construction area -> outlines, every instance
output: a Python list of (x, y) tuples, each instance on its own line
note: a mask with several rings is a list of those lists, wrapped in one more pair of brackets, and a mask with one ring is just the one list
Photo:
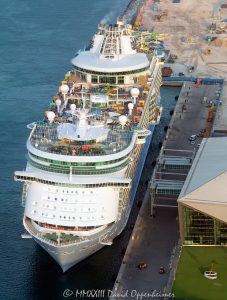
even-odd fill
[(203, 0), (199, 1), (195, 0), (146, 0), (139, 10), (135, 22), (134, 27), (136, 30), (145, 28), (146, 30), (161, 34), (165, 34), (163, 38), (165, 51), (167, 51), (167, 62), (166, 66), (171, 67), (173, 71), (173, 76), (179, 75), (203, 77), (208, 75), (213, 78), (226, 78), (227, 74), (227, 63), (226, 59), (227, 55), (227, 1), (219, 0)]

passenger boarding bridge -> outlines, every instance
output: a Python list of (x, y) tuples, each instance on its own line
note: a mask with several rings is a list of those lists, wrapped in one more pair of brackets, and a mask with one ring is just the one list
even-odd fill
[(155, 168), (153, 174), (150, 184), (151, 208), (151, 215), (153, 215), (154, 207), (158, 207), (162, 206), (169, 207), (177, 207), (177, 200), (185, 181), (195, 156), (195, 151), (182, 150), (170, 149), (162, 149)]

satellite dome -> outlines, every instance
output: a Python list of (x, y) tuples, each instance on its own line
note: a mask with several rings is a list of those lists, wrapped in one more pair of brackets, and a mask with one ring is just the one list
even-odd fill
[(123, 127), (125, 125), (127, 121), (127, 117), (125, 115), (121, 115), (119, 118), (119, 122)]
[(136, 97), (135, 98), (139, 96), (140, 92), (141, 91), (137, 88), (132, 88), (130, 91), (132, 97)]
[(61, 104), (61, 100), (59, 99), (58, 98), (55, 102), (57, 106), (60, 106)]
[(133, 109), (134, 105), (133, 103), (128, 103), (128, 109), (131, 110)]
[(49, 111), (46, 113), (47, 119), (48, 117), (49, 122), (53, 122), (54, 118), (55, 118), (55, 113), (53, 111)]
[(60, 86), (60, 90), (62, 94), (67, 94), (69, 90), (69, 89), (68, 85), (64, 84)]

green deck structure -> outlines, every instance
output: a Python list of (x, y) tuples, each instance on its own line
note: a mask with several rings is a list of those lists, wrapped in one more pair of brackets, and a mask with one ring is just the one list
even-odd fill
[[(199, 246), (184, 246), (182, 250), (174, 283), (172, 292), (174, 293), (176, 299), (199, 300), (220, 300), (227, 299), (227, 247), (205, 246), (207, 247)], [(218, 278), (214, 280), (208, 279), (204, 277), (203, 272), (211, 269), (212, 260), (214, 262), (214, 266), (213, 271), (216, 271), (218, 274)]]

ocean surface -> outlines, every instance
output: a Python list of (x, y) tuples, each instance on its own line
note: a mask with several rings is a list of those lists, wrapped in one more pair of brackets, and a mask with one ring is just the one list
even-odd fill
[(70, 60), (78, 50), (85, 47), (95, 32), (98, 24), (102, 20), (111, 21), (125, 9), (130, 0), (69, 0), (65, 1), (55, 0), (0, 0), (0, 112), (0, 227), (0, 300), (56, 300), (65, 299), (63, 294), (66, 289), (74, 290), (74, 295), (67, 299), (88, 299), (79, 297), (75, 298), (75, 291), (80, 291), (84, 289), (111, 289), (114, 283), (131, 232), (130, 225), (134, 223), (138, 210), (138, 204), (142, 199), (145, 188), (145, 182), (152, 169), (151, 164), (157, 157), (160, 143), (164, 136), (164, 128), (170, 119), (169, 110), (173, 109), (175, 104), (175, 96), (180, 93), (178, 88), (162, 88), (161, 94), (165, 109), (160, 126), (156, 128), (136, 198), (135, 205), (128, 226), (121, 236), (115, 239), (114, 246), (106, 247), (91, 257), (82, 262), (64, 274), (55, 262), (37, 245), (30, 239), (21, 239), (21, 235), (24, 231), (22, 224), (23, 209), (21, 205), (21, 198), (22, 184), (13, 182), (14, 170), (24, 170), (26, 163), (25, 155), (26, 151), (25, 145), (29, 132), (25, 125), (43, 118), (43, 113), (51, 102), (64, 75), (71, 68)]

